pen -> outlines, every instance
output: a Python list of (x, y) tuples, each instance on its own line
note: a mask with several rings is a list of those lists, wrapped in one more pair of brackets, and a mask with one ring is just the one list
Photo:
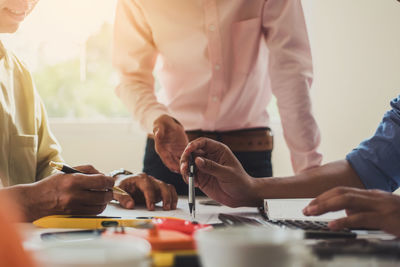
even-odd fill
[(188, 193), (188, 201), (190, 214), (192, 218), (193, 221), (195, 217), (195, 189), (194, 182), (195, 168), (195, 164), (193, 155), (191, 154), (189, 158), (189, 174)]
[[(49, 165), (55, 169), (61, 171), (65, 173), (82, 173), (82, 172), (71, 167), (65, 164), (57, 162), (51, 161), (50, 161)], [(129, 195), (128, 193), (117, 186), (114, 186), (113, 188), (113, 192), (117, 194), (124, 195)]]

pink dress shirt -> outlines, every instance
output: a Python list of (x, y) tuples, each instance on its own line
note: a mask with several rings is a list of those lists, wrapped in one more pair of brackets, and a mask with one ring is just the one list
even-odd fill
[[(141, 124), (148, 132), (152, 132), (154, 119), (166, 113), (180, 121), (186, 130), (224, 131), (268, 126), (269, 118), (266, 108), (271, 99), (272, 93), (276, 96), (285, 138), (291, 153), (291, 158), (294, 171), (298, 172), (319, 165), (323, 156), (316, 151), (320, 141), (319, 130), (311, 111), (311, 103), (309, 92), (312, 81), (312, 60), (304, 17), (300, 0), (119, 0), (116, 13), (114, 40), (114, 63), (121, 74), (121, 82), (116, 90), (117, 94)], [(156, 93), (153, 70), (156, 70), (162, 89)]]

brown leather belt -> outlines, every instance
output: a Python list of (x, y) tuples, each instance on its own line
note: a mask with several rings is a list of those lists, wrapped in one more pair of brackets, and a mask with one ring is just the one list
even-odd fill
[[(273, 135), (271, 129), (267, 128), (258, 128), (254, 129), (250, 129), (230, 131), (215, 132), (203, 131), (200, 130), (186, 131), (189, 141), (192, 141), (198, 138), (203, 137), (209, 138), (223, 143), (229, 147), (232, 151), (239, 152), (262, 151), (268, 151), (273, 149)], [(149, 138), (153, 138), (152, 135), (148, 135)]]

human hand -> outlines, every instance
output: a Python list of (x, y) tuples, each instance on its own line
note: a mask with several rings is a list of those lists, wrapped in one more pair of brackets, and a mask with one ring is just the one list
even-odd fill
[(182, 176), (186, 183), (188, 182), (188, 163), (191, 153), (193, 153), (197, 170), (195, 177), (195, 185), (201, 189), (206, 194), (210, 197), (219, 202), (230, 207), (247, 206), (256, 206), (261, 204), (261, 199), (256, 198), (254, 192), (254, 178), (248, 175), (238, 160), (227, 146), (219, 142), (206, 138), (200, 138), (189, 143), (182, 155), (180, 169)]
[(314, 216), (323, 214), (331, 211), (346, 210), (347, 217), (338, 219), (330, 222), (328, 226), (334, 230), (338, 230), (346, 228), (355, 229), (359, 228), (374, 229), (380, 229), (400, 237), (400, 230), (398, 226), (400, 222), (400, 196), (395, 195), (390, 193), (378, 190), (367, 190), (345, 187), (337, 187), (322, 194), (313, 200), (308, 206), (304, 208), (303, 213), (308, 216)]
[(188, 139), (183, 127), (175, 120), (171, 117), (167, 115), (163, 115), (155, 120), (153, 129), (155, 145), (155, 149), (158, 154), (165, 165), (167, 167), (174, 172), (179, 173), (179, 161), (182, 153), (188, 143)]
[(19, 199), (23, 198), (20, 203), (25, 211), (26, 219), (31, 221), (44, 216), (56, 214), (72, 214), (93, 215), (101, 213), (105, 208), (108, 202), (112, 200), (112, 190), (114, 183), (113, 178), (105, 176), (90, 165), (74, 167), (78, 170), (88, 174), (75, 173), (71, 174), (57, 173), (50, 176), (38, 182), (21, 187), (22, 192), (18, 194)]
[(175, 210), (177, 205), (178, 197), (174, 186), (165, 183), (151, 176), (144, 173), (141, 173), (137, 175), (126, 176), (119, 184), (119, 187), (131, 195), (128, 196), (114, 193), (114, 199), (119, 201), (120, 205), (125, 208), (129, 209), (133, 209), (137, 204), (145, 204), (148, 210), (155, 210), (155, 204), (163, 200), (163, 210)]

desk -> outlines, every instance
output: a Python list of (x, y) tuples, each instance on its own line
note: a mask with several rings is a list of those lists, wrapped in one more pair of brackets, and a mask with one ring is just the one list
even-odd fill
[[(163, 211), (161, 205), (157, 205), (155, 211), (148, 211), (143, 207), (137, 207), (133, 210), (128, 210), (121, 208), (118, 204), (112, 203), (109, 205), (101, 215), (108, 216), (116, 216), (126, 218), (132, 218), (140, 216), (171, 216), (190, 220), (190, 216), (187, 202), (187, 198), (181, 197), (178, 202), (177, 210), (169, 211)], [(259, 216), (257, 210), (254, 208), (231, 208), (224, 206), (213, 206), (200, 204), (200, 202), (206, 198), (197, 198), (196, 209), (196, 220), (201, 223), (206, 223), (210, 224), (219, 222), (217, 217), (219, 213), (228, 213), (245, 216)], [(342, 267), (345, 266), (383, 266), (385, 267), (400, 266), (400, 261), (382, 259), (373, 257), (367, 258), (363, 258), (351, 256), (341, 256), (329, 261), (316, 261), (314, 266)], [(36, 249), (41, 247), (43, 243), (40, 239), (40, 234), (46, 232), (54, 231), (56, 229), (40, 229), (36, 228), (30, 224), (21, 224), (20, 226), (23, 231), (26, 240), (24, 244), (27, 249)], [(368, 238), (372, 237), (377, 238), (383, 238), (388, 239), (393, 237), (389, 235), (383, 235), (379, 234), (372, 236), (361, 235), (362, 238)], [(314, 242), (307, 239), (306, 243), (310, 244)]]

